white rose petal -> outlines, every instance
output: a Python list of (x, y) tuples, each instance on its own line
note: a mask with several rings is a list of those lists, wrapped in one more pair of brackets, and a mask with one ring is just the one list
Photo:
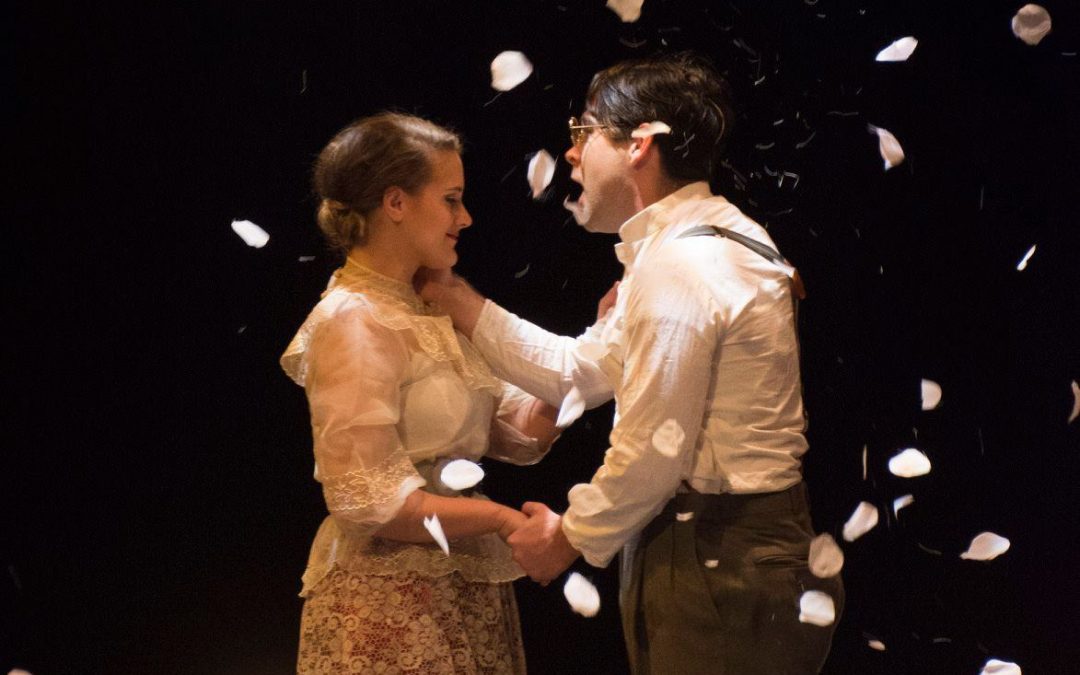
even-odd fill
[(879, 139), (879, 151), (884, 161), (884, 169), (887, 170), (902, 163), (905, 157), (904, 152), (898, 141), (894, 135), (886, 129), (872, 125), (868, 125), (870, 133), (874, 133), (878, 135)]
[(477, 463), (464, 459), (458, 459), (445, 464), (439, 476), (443, 484), (455, 490), (463, 490), (473, 487), (482, 480), (485, 474), (483, 469)]
[(636, 129), (631, 132), (631, 138), (643, 138), (661, 134), (671, 134), (671, 127), (662, 121), (654, 121)]
[(864, 501), (858, 504), (858, 505), (843, 527), (843, 537), (845, 541), (851, 542), (858, 538), (873, 528), (878, 523), (878, 511), (873, 505)]
[(573, 611), (585, 617), (590, 618), (596, 615), (600, 608), (600, 596), (594, 585), (577, 572), (573, 572), (568, 577), (563, 590), (566, 599)]
[(835, 621), (835, 608), (833, 599), (824, 592), (811, 590), (804, 592), (800, 598), (800, 610), (799, 621), (819, 626), (829, 626)]
[(868, 640), (868, 646), (873, 649), (879, 651), (886, 651), (886, 646), (882, 641), (874, 639)]
[(426, 516), (423, 520), (423, 524), (432, 537), (448, 557), (449, 554), (449, 547), (447, 539), (439, 521), (437, 514), (433, 514), (430, 518)]
[(1003, 661), (996, 659), (989, 659), (984, 665), (979, 675), (1022, 675), (1021, 669), (1016, 663)]
[(709, 569), (713, 569), (717, 568), (719, 564), (719, 560), (715, 559), (708, 559), (704, 561), (704, 566)]
[(921, 379), (921, 390), (922, 410), (927, 411), (936, 408), (940, 403), (942, 396), (942, 389), (940, 385), (932, 380)]
[(898, 514), (899, 510), (913, 503), (914, 499), (913, 495), (908, 494), (900, 497), (894, 498), (893, 503), (894, 515)]
[(532, 156), (528, 164), (527, 175), (528, 182), (534, 199), (539, 198), (553, 179), (555, 168), (555, 159), (545, 150), (541, 149)]
[(653, 433), (651, 441), (654, 448), (661, 454), (668, 457), (674, 457), (678, 455), (685, 440), (685, 433), (679, 424), (676, 419), (668, 419)]
[(987, 561), (991, 560), (1006, 552), (1010, 547), (1010, 540), (991, 532), (983, 532), (973, 538), (967, 550), (960, 555), (961, 559)]
[(862, 452), (862, 479), (866, 481), (868, 473), (867, 472), (868, 466), (867, 462), (868, 458), (868, 447), (865, 443)]
[(890, 459), (888, 465), (889, 471), (893, 474), (900, 477), (908, 478), (920, 476), (928, 474), (931, 469), (931, 464), (929, 458), (922, 452), (914, 448), (907, 448)]
[(682, 512), (676, 513), (676, 520), (679, 522), (685, 522), (689, 521), (694, 518), (695, 512)]
[(621, 21), (625, 23), (629, 23), (637, 21), (640, 17), (641, 10), (644, 0), (608, 0), (606, 6), (618, 15)]
[(255, 248), (261, 248), (267, 244), (270, 238), (267, 232), (257, 225), (250, 221), (244, 220), (240, 221), (234, 220), (231, 224), (233, 231), (248, 245)]
[(844, 555), (834, 538), (829, 534), (825, 533), (817, 536), (811, 541), (808, 562), (810, 571), (819, 578), (826, 578), (834, 576), (840, 572), (844, 563)]
[(911, 36), (899, 38), (877, 54), (875, 60), (879, 62), (899, 62), (906, 61), (911, 55), (915, 49), (918, 43), (917, 39)]
[(556, 421), (556, 428), (563, 429), (567, 428), (575, 422), (583, 413), (585, 409), (585, 401), (579, 389), (574, 385), (562, 401)]
[(1011, 25), (1013, 34), (1027, 44), (1032, 46), (1036, 45), (1050, 32), (1052, 23), (1051, 18), (1047, 10), (1041, 6), (1034, 4), (1027, 4), (1022, 7), (1012, 19)]
[(519, 85), (530, 76), (533, 70), (532, 64), (523, 53), (516, 51), (504, 51), (497, 55), (491, 63), (492, 88), (498, 91), (508, 91)]
[(1025, 254), (1021, 260), (1016, 267), (1017, 271), (1023, 271), (1026, 269), (1028, 262), (1033, 255), (1036, 249), (1036, 245), (1033, 245)]
[(1074, 404), (1067, 423), (1071, 423), (1080, 416), (1080, 384), (1076, 381), (1071, 381), (1071, 387), (1074, 398)]

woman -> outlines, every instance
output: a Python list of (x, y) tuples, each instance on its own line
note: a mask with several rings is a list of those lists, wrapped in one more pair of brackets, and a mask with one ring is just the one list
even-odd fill
[[(555, 438), (554, 408), (495, 379), (468, 340), (455, 332), (448, 317), (435, 314), (416, 296), (411, 282), (420, 269), (445, 270), (455, 265), (457, 237), (472, 221), (462, 201), (464, 184), (460, 139), (450, 131), (415, 116), (387, 113), (358, 121), (341, 131), (322, 151), (315, 165), (314, 187), (321, 199), (317, 222), (331, 244), (346, 254), (346, 260), (282, 357), (283, 369), (307, 391), (312, 422), (316, 471), (330, 514), (318, 530), (304, 578), (298, 672), (524, 673), (525, 667), (511, 580), (522, 576), (503, 541), (526, 519), (522, 513), (475, 495), (464, 496), (441, 483), (441, 469), (449, 459), (490, 457), (519, 464), (538, 462)], [(448, 556), (434, 542), (422, 520), (436, 514), (451, 545)]]

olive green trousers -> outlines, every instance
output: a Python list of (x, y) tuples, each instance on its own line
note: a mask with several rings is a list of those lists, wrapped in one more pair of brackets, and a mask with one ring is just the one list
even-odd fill
[[(807, 561), (812, 532), (805, 483), (781, 492), (749, 495), (706, 495), (695, 492), (678, 494), (623, 553), (621, 609), (631, 668), (635, 675), (777, 675), (818, 673), (825, 661), (845, 597), (840, 576), (822, 579), (810, 574)], [(801, 596), (807, 590), (824, 591), (835, 603), (836, 621), (825, 627), (799, 622)]]

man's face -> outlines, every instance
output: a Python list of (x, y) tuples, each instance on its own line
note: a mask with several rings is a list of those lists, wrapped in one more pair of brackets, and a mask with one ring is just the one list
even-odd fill
[[(563, 204), (573, 215), (577, 223), (590, 232), (617, 233), (621, 225), (635, 213), (636, 190), (628, 157), (629, 141), (613, 141), (599, 128), (591, 129), (583, 141), (566, 151), (565, 158), (572, 167), (571, 179), (582, 186), (583, 190), (577, 201), (566, 200)], [(582, 124), (597, 124), (597, 119), (587, 111), (581, 120)]]

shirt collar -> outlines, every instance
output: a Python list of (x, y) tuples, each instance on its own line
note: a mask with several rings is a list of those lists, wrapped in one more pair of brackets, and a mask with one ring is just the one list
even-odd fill
[(662, 229), (671, 222), (671, 215), (677, 206), (687, 201), (708, 198), (712, 196), (708, 183), (703, 180), (686, 185), (647, 207), (630, 218), (619, 228), (619, 235), (622, 243), (631, 244), (653, 234)]

